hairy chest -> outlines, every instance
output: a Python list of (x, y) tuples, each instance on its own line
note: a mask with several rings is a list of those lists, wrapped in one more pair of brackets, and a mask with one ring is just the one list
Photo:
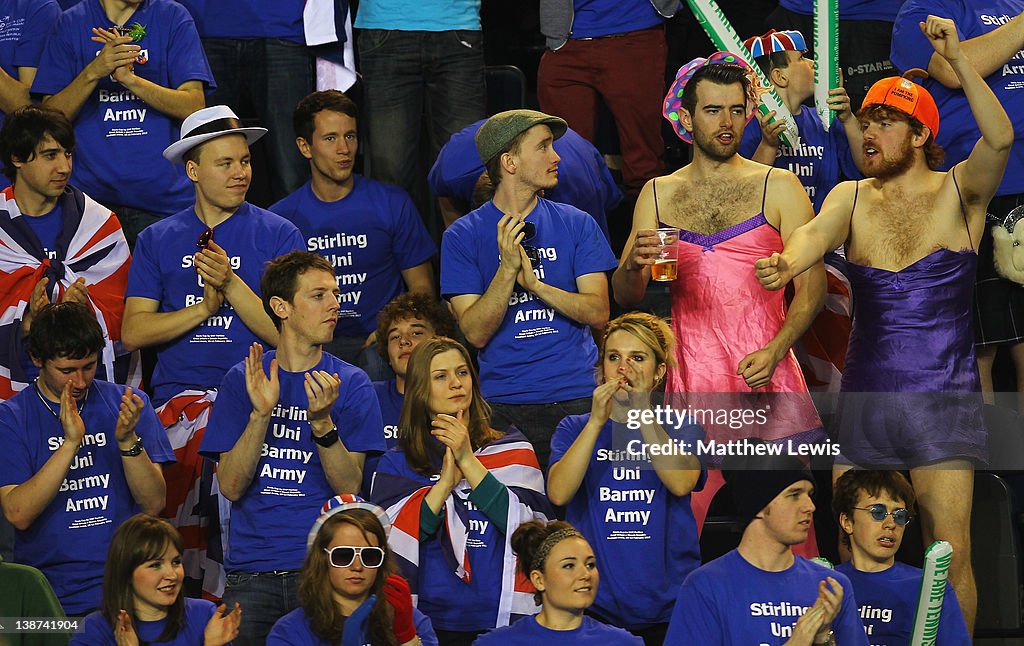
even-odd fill
[(662, 218), (663, 223), (705, 235), (714, 234), (751, 218), (762, 211), (762, 190), (763, 182), (742, 181), (740, 182), (696, 183), (676, 189), (662, 208), (662, 212), (668, 216)]

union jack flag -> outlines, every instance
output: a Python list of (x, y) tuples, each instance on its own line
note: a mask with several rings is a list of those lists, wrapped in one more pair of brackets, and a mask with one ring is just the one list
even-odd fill
[[(535, 590), (527, 578), (521, 575), (516, 568), (516, 558), (510, 543), (511, 534), (521, 523), (536, 519), (546, 521), (550, 507), (545, 493), (543, 476), (531, 444), (519, 431), (511, 429), (502, 438), (477, 450), (475, 454), (492, 475), (506, 487), (509, 498), (507, 528), (502, 547), (502, 590), (495, 627), (508, 625), (514, 617), (536, 614), (539, 610), (533, 598)], [(423, 501), (432, 486), (400, 475), (379, 471), (374, 477), (372, 498), (384, 507), (393, 524), (388, 540), (402, 571), (414, 593), (414, 602), (418, 601), (418, 573), (420, 554), (420, 512)], [(452, 566), (452, 573), (468, 584), (472, 578), (472, 564), (467, 546), (469, 520), (467, 503), (470, 487), (464, 479), (448, 497), (443, 508), (444, 519), (438, 534), (442, 547)]]
[[(49, 279), (46, 289), (50, 302), (58, 302), (68, 287), (80, 277), (84, 278), (93, 310), (107, 340), (100, 357), (103, 378), (138, 388), (142, 384), (138, 353), (127, 353), (120, 344), (125, 292), (130, 262), (129, 249), (118, 219), (112, 212), (73, 187), (67, 187), (58, 200), (62, 213), (62, 228), (57, 240), (56, 259), (48, 258), (38, 238), (21, 213), (15, 200), (12, 186), (0, 191), (0, 400), (6, 400), (27, 386), (30, 381), (23, 364), (27, 357), (21, 334), (22, 321), (35, 285), (44, 277)], [(115, 359), (126, 358), (127, 369), (115, 375)]]

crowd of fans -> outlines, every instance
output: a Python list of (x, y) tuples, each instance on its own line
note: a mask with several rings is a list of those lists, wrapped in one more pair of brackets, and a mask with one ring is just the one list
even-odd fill
[[(917, 593), (941, 608), (936, 644), (970, 644), (978, 606), (970, 533), (974, 471), (989, 459), (982, 407), (993, 398), (992, 365), (998, 347), (1011, 351), (1024, 401), (1024, 294), (1012, 234), (1024, 206), (1024, 63), (1024, 0), (839, 0), (840, 83), (816, 111), (811, 0), (783, 0), (737, 53), (708, 49), (665, 82), (667, 21), (686, 8), (676, 0), (541, 0), (539, 19), (546, 44), (537, 79), (539, 107), (487, 115), (479, 0), (361, 1), (355, 10), (334, 0), (0, 0), (0, 162), (9, 185), (0, 194), (0, 502), (14, 542), (0, 540), (0, 616), (82, 616), (73, 644), (776, 644), (908, 644), (925, 623)], [(895, 558), (912, 519), (924, 539), (952, 549), (946, 584)], [(736, 549), (702, 564), (700, 533), (711, 510), (725, 507), (741, 533)], [(814, 489), (830, 489), (842, 565), (820, 564)], [(602, 104), (613, 118), (622, 152), (618, 182), (596, 146)], [(664, 125), (693, 149), (688, 165), (666, 171)], [(633, 213), (628, 238), (616, 240), (608, 216), (624, 201)], [(667, 285), (668, 319), (648, 312), (658, 284)], [(246, 201), (255, 179), (273, 199), (267, 209)], [(781, 101), (779, 113), (757, 109), (768, 82)], [(267, 177), (254, 174), (254, 147), (266, 155)]]

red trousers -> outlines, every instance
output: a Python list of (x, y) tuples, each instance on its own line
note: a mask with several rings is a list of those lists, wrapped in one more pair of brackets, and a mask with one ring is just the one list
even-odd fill
[(590, 142), (595, 143), (599, 96), (610, 109), (617, 127), (623, 162), (623, 181), (628, 193), (637, 194), (647, 180), (663, 174), (664, 143), (661, 135), (662, 105), (665, 93), (665, 71), (667, 48), (663, 27), (659, 27), (603, 38), (570, 40), (557, 51), (548, 50), (543, 54), (538, 71), (538, 97), (542, 111), (564, 118), (570, 127)]

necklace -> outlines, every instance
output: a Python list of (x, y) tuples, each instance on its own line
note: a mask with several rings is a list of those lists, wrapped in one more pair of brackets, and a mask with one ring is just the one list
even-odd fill
[[(37, 395), (40, 400), (56, 419), (60, 419), (59, 413), (54, 410), (50, 405), (47, 399), (43, 395), (38, 385), (38, 376), (33, 382), (33, 387)], [(85, 396), (77, 409), (78, 413), (80, 416), (88, 398), (89, 390), (87, 387)]]

